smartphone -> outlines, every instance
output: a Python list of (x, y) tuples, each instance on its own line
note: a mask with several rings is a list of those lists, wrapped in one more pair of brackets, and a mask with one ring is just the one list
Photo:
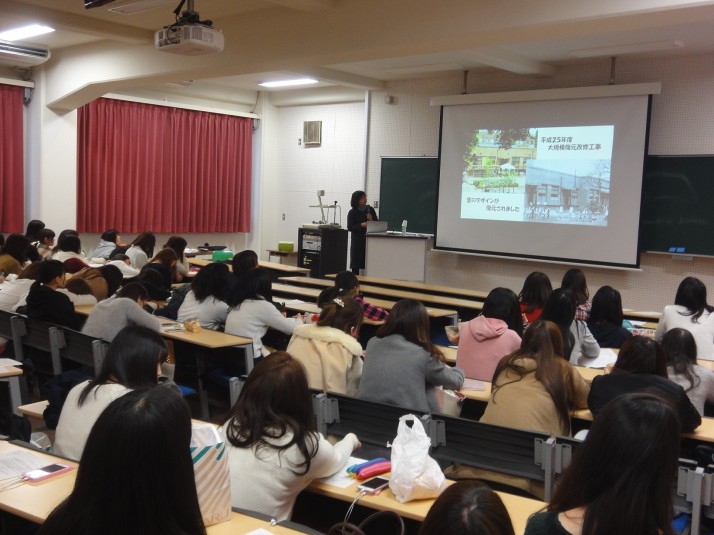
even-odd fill
[(389, 480), (385, 478), (380, 477), (376, 477), (369, 480), (362, 482), (358, 487), (359, 491), (364, 491), (370, 494), (375, 493), (381, 490), (389, 485)]
[(27, 472), (22, 475), (24, 480), (35, 482), (41, 481), (50, 477), (64, 473), (73, 469), (73, 467), (71, 466), (60, 464), (52, 464), (41, 468)]

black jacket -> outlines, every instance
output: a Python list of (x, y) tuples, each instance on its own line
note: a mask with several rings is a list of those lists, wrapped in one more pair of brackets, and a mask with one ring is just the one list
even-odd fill
[(46, 286), (36, 283), (32, 285), (27, 297), (26, 313), (29, 318), (35, 319), (68, 327), (75, 330), (81, 330), (81, 322), (79, 316), (75, 313), (74, 306), (68, 297), (64, 294), (56, 291)]
[(621, 395), (638, 392), (645, 392), (657, 395), (671, 401), (680, 418), (681, 432), (691, 432), (701, 424), (701, 417), (681, 386), (665, 378), (651, 374), (628, 373), (615, 370), (609, 374), (595, 377), (592, 382), (591, 388), (588, 398), (588, 405), (594, 416), (611, 400)]

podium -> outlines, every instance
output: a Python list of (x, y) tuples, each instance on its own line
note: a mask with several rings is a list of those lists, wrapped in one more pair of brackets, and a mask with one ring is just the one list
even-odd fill
[(367, 235), (366, 244), (366, 262), (365, 275), (371, 277), (386, 278), (417, 282), (426, 282), (426, 259), (427, 253), (431, 248), (431, 235), (409, 233), (404, 236), (396, 233), (376, 233)]
[(322, 278), (329, 273), (337, 273), (346, 269), (347, 255), (348, 231), (344, 229), (316, 228), (298, 228), (298, 267), (310, 268), (310, 276), (316, 278)]

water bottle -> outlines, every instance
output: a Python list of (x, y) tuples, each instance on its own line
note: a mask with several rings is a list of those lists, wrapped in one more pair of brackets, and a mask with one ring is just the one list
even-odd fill
[(407, 220), (403, 220), (402, 223), (401, 228), (401, 232), (402, 236), (406, 236), (407, 230)]

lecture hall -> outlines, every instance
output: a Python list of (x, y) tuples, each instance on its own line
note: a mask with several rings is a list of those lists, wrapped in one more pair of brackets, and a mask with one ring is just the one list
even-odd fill
[[(644, 150), (639, 146), (633, 159), (642, 163), (699, 156), (707, 164), (714, 162), (714, 57), (714, 2), (542, 2), (532, 5), (487, 1), (365, 0), (0, 0), (0, 234), (24, 233), (29, 221), (38, 219), (54, 230), (77, 229), (83, 252), (95, 251), (106, 229), (118, 229), (127, 245), (147, 230), (155, 234), (155, 254), (171, 236), (182, 235), (191, 249), (207, 243), (234, 252), (254, 250), (262, 266), (272, 265), (279, 242), (299, 243), (299, 228), (335, 222), (345, 229), (353, 191), (364, 191), (377, 214), (390, 208), (381, 195), (384, 158), (443, 158), (450, 109), (479, 95), (583, 91), (631, 86), (654, 88), (645, 104)], [(525, 220), (514, 234), (525, 235), (529, 252), (494, 250), (502, 235), (474, 218), (464, 228), (473, 241), (452, 245), (453, 234), (444, 232), (424, 254), (423, 283), (440, 289), (423, 302), (440, 333), (457, 318), (467, 320), (479, 313), (490, 290), (504, 287), (518, 293), (530, 272), (547, 273), (555, 290), (568, 270), (576, 266), (585, 272), (591, 300), (602, 286), (618, 289), (626, 319), (653, 321), (672, 303), (682, 280), (691, 277), (714, 289), (714, 246), (704, 252), (684, 248), (676, 239), (665, 247), (643, 248), (635, 225), (651, 222), (626, 212), (631, 200), (639, 212), (640, 188), (618, 192), (613, 179), (613, 195), (582, 193), (598, 206), (598, 213), (629, 227), (613, 227), (606, 241), (572, 238), (563, 226)], [(0, 508), (11, 534), (19, 518), (39, 525), (72, 490), (75, 475), (71, 472), (34, 484), (31, 490), (54, 489), (36, 497), (0, 490)], [(358, 492), (314, 482), (295, 504), (295, 520), (305, 524), (320, 506), (343, 515)], [(547, 493), (525, 496), (497, 489), (518, 533), (523, 533), (527, 519), (550, 499), (549, 478), (560, 476), (539, 467), (537, 482)], [(387, 491), (360, 499), (356, 521), (377, 509), (393, 509), (405, 519), (407, 532), (417, 532), (432, 502), (400, 503)], [(286, 301), (287, 314), (309, 314), (326, 282), (294, 284), (281, 279), (290, 273), (272, 272), (275, 297)], [(279, 525), (245, 511), (233, 511), (230, 521), (208, 526), (208, 534), (263, 528), (280, 534), (308, 529), (275, 512)], [(550, 185), (524, 202), (529, 217), (562, 217), (577, 202)], [(196, 26), (219, 42), (198, 50), (159, 45), (159, 39), (183, 26)], [(264, 349), (242, 333), (201, 348), (203, 352), (240, 347), (241, 372), (248, 372)], [(526, 176), (525, 153), (495, 151), (479, 161), (482, 169), (495, 167), (498, 175)], [(363, 298), (388, 310), (417, 287), (385, 286), (362, 279)], [(188, 398), (192, 417), (222, 424), (212, 399), (204, 398), (200, 380)], [(607, 261), (580, 251), (617, 248), (620, 234), (634, 240), (628, 261)], [(7, 398), (28, 400), (24, 384), (6, 367), (0, 379), (9, 386)], [(480, 417), (492, 391), (490, 377), (485, 391), (469, 394), (464, 406)], [(317, 414), (346, 449), (353, 431)], [(2, 33), (33, 24), (48, 26), (53, 30), (30, 38)], [(686, 435), (681, 447), (692, 449), (709, 429), (706, 415), (700, 428)], [(440, 444), (429, 426), (434, 454), (443, 466), (448, 444)], [(572, 431), (591, 425), (592, 413), (578, 411)], [(685, 228), (706, 247), (709, 226)], [(190, 333), (163, 333), (180, 351)], [(403, 259), (386, 254), (382, 260), (396, 270), (409, 268)], [(361, 337), (378, 332), (380, 321), (363, 320)], [(561, 196), (552, 208), (537, 208), (545, 194)], [(484, 296), (447, 294), (448, 288), (482, 292)], [(490, 234), (488, 246), (478, 249), (478, 231)], [(196, 358), (194, 375), (204, 377), (204, 360)], [(336, 397), (323, 403), (342, 403), (346, 414), (352, 401)], [(677, 202), (692, 192), (678, 182)], [(456, 349), (445, 349), (447, 364), (457, 360)], [(403, 217), (389, 219), (390, 230), (399, 230)], [(264, 86), (302, 79), (303, 85)], [(406, 230), (416, 232), (419, 220), (410, 219)], [(17, 447), (3, 442), (0, 456)], [(612, 146), (621, 148), (617, 128)], [(311, 305), (288, 304), (297, 297)], [(30, 383), (30, 400), (39, 400)], [(436, 344), (449, 345), (442, 333)], [(670, 210), (667, 199), (656, 207)], [(676, 224), (665, 220), (659, 231)], [(447, 190), (440, 188), (439, 208)], [(629, 161), (629, 151), (616, 161)]]

